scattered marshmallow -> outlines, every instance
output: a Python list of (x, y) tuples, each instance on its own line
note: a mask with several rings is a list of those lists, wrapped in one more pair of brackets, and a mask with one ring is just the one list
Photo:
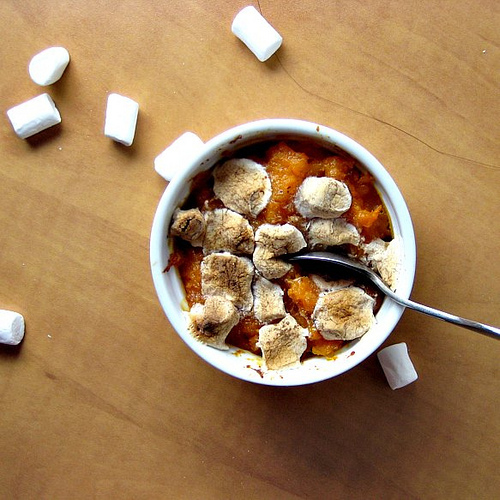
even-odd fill
[(377, 353), (378, 358), (391, 389), (395, 390), (410, 384), (418, 379), (418, 375), (410, 359), (406, 343), (400, 343), (386, 347)]
[(22, 315), (13, 311), (0, 309), (0, 343), (11, 345), (18, 345), (22, 340), (24, 336), (25, 322)]
[(62, 47), (50, 47), (35, 55), (31, 60), (29, 64), (28, 69), (31, 79), (37, 84), (41, 86), (47, 86), (56, 82), (60, 79), (69, 63), (70, 59), (69, 51)]
[(51, 97), (46, 93), (37, 96), (8, 110), (7, 113), (15, 132), (20, 138), (25, 139), (61, 122), (61, 117)]
[(137, 121), (139, 106), (137, 102), (127, 97), (112, 92), (108, 97), (106, 110), (104, 134), (108, 137), (127, 146), (131, 146), (134, 139)]
[(281, 46), (283, 39), (280, 35), (257, 10), (254, 6), (247, 6), (238, 13), (235, 17), (232, 24), (232, 31), (254, 54), (262, 63), (270, 58)]
[(200, 152), (204, 145), (203, 141), (195, 134), (191, 132), (185, 132), (168, 146), (165, 150), (156, 157), (154, 161), (154, 165), (155, 171), (167, 181), (171, 181), (175, 175), (182, 171), (183, 167), (189, 164), (192, 159)]

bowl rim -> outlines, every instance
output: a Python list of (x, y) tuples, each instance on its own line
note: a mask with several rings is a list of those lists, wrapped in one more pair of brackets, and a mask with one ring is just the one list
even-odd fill
[[(199, 153), (189, 161), (167, 186), (159, 201), (153, 220), (150, 238), (150, 265), (155, 290), (163, 310), (175, 331), (188, 346), (200, 357), (214, 367), (239, 379), (259, 384), (275, 386), (295, 386), (315, 383), (338, 376), (358, 365), (375, 352), (390, 335), (406, 309), (386, 298), (377, 315), (384, 314), (384, 329), (379, 325), (374, 326), (375, 333), (369, 337), (364, 336), (348, 344), (350, 353), (342, 352), (342, 362), (319, 357), (306, 360), (301, 367), (309, 363), (307, 370), (288, 368), (271, 374), (261, 372), (261, 357), (232, 348), (226, 351), (217, 350), (198, 341), (187, 330), (182, 305), (183, 295), (172, 272), (168, 278), (164, 271), (168, 261), (168, 229), (173, 212), (182, 202), (189, 190), (190, 181), (197, 173), (212, 167), (222, 158), (248, 145), (284, 137), (307, 140), (311, 139), (328, 147), (338, 147), (354, 157), (360, 165), (374, 175), (377, 187), (389, 212), (395, 234), (400, 235), (404, 254), (404, 264), (398, 284), (398, 294), (409, 299), (414, 282), (416, 266), (416, 242), (411, 216), (402, 194), (390, 174), (374, 156), (358, 142), (335, 129), (309, 121), (285, 118), (274, 118), (254, 121), (235, 126), (217, 135), (206, 143)], [(325, 361), (333, 369), (324, 369), (319, 360)], [(356, 353), (355, 346), (361, 344), (362, 351)]]

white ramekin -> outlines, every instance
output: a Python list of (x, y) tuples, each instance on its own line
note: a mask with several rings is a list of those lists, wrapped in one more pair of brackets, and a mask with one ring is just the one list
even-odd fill
[(233, 348), (224, 352), (198, 342), (188, 331), (185, 316), (187, 306), (182, 285), (175, 269), (165, 272), (171, 249), (168, 234), (171, 217), (175, 209), (181, 205), (189, 193), (191, 181), (196, 174), (212, 167), (223, 158), (230, 156), (243, 147), (265, 141), (286, 139), (312, 141), (327, 148), (340, 148), (356, 159), (360, 165), (372, 174), (389, 214), (394, 234), (402, 239), (403, 263), (397, 286), (398, 295), (409, 298), (413, 286), (416, 262), (416, 248), (413, 227), (407, 206), (401, 193), (392, 178), (376, 158), (363, 147), (352, 139), (328, 127), (305, 121), (290, 119), (266, 119), (241, 125), (224, 132), (207, 142), (199, 155), (180, 171), (168, 185), (158, 204), (152, 227), (150, 243), (150, 259), (153, 281), (161, 305), (172, 326), (188, 346), (205, 361), (222, 371), (238, 378), (255, 383), (276, 386), (295, 386), (317, 382), (337, 376), (356, 366), (377, 350), (391, 333), (402, 315), (404, 308), (386, 298), (376, 316), (376, 324), (362, 337), (352, 342), (338, 354), (337, 359), (331, 360), (320, 357), (312, 357), (304, 361), (300, 367), (278, 371), (263, 371), (261, 357)]

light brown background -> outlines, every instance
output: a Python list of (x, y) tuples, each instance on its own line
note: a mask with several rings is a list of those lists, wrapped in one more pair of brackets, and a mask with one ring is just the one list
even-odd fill
[[(500, 127), (500, 4), (496, 1), (365, 1), (260, 0), (261, 11), (284, 37), (284, 45), (268, 63), (260, 63), (230, 31), (231, 19), (248, 2), (223, 0), (107, 1), (1, 0), (0, 99), (0, 307), (22, 312), (27, 323), (25, 342), (18, 348), (0, 347), (0, 498), (498, 498), (500, 487), (500, 342), (408, 311), (386, 344), (406, 341), (420, 377), (416, 384), (391, 392), (375, 356), (340, 378), (312, 386), (286, 389), (253, 386), (220, 373), (194, 356), (173, 332), (157, 301), (149, 272), (148, 241), (154, 210), (166, 184), (153, 170), (153, 158), (183, 132), (190, 129), (206, 140), (234, 125), (265, 117), (303, 118), (338, 129), (362, 143), (386, 166), (405, 196), (413, 217), (418, 245), (418, 267), (413, 299), (480, 321), (500, 325), (499, 235)], [(63, 117), (63, 124), (26, 142), (16, 138), (4, 111), (46, 90), (52, 95)], [(141, 104), (135, 143), (129, 149), (102, 136), (107, 93), (124, 93)], [(47, 89), (38, 88), (29, 78), (26, 65), (34, 54), (54, 44), (66, 47), (73, 58), (61, 81)]]

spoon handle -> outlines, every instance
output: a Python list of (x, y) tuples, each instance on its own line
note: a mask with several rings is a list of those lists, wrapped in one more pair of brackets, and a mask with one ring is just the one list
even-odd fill
[(399, 297), (387, 287), (386, 294), (394, 301), (402, 305), (417, 311), (437, 318), (474, 331), (500, 340), (500, 328), (498, 328), (467, 319), (442, 311), (421, 304), (410, 300)]

